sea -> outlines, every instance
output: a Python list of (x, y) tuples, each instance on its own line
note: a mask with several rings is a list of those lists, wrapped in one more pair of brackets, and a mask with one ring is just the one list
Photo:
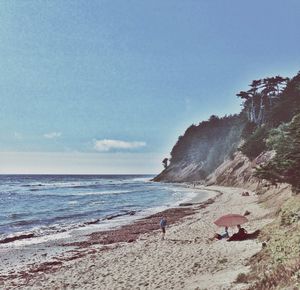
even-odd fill
[(68, 233), (73, 230), (92, 227), (96, 229), (107, 229), (131, 222), (136, 219), (161, 211), (170, 207), (178, 206), (180, 202), (191, 200), (197, 193), (180, 185), (152, 182), (153, 175), (0, 175), (0, 244), (11, 242), (21, 239), (30, 235), (35, 238), (46, 237), (53, 237), (59, 233)]

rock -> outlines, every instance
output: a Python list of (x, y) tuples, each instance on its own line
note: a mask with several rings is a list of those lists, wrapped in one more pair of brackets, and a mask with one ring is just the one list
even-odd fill
[(98, 219), (90, 221), (84, 223), (85, 225), (89, 225), (98, 223), (100, 220), (101, 219)]
[(179, 206), (191, 206), (194, 204), (192, 203), (180, 203)]
[(244, 214), (244, 216), (250, 215), (250, 213), (247, 209)]
[(250, 196), (249, 192), (244, 192), (243, 191), (242, 196)]

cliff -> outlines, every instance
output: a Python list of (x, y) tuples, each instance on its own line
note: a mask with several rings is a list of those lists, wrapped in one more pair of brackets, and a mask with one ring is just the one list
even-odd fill
[(159, 175), (154, 178), (154, 181), (175, 182), (199, 181), (204, 179), (226, 160), (232, 158), (233, 154), (236, 150), (240, 141), (242, 131), (245, 125), (245, 121), (242, 114), (220, 118), (213, 116), (207, 121), (202, 122), (198, 125), (191, 125), (186, 131), (182, 137), (181, 135), (173, 148), (171, 154), (170, 164)]
[[(300, 181), (298, 177), (300, 173), (300, 156), (299, 152), (300, 136), (300, 72), (294, 78), (290, 79), (277, 76), (253, 81), (250, 85), (251, 89), (246, 92), (242, 91), (236, 95), (243, 99), (243, 109), (239, 115), (227, 116), (220, 118), (214, 115), (208, 120), (189, 127), (173, 147), (169, 164), (164, 161), (165, 168), (159, 175), (155, 177), (153, 181), (174, 182), (183, 182), (214, 183), (224, 185), (241, 185), (250, 180), (266, 180), (271, 184), (288, 182), (292, 187), (294, 191), (300, 191)], [(254, 162), (261, 158), (266, 158), (267, 162)]]

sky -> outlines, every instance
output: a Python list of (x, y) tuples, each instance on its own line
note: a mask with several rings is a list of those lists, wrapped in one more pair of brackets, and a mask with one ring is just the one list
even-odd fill
[(162, 168), (161, 160), (168, 156), (177, 139), (192, 124), (197, 124), (213, 114), (221, 116), (240, 112), (241, 102), (234, 94), (246, 88), (253, 79), (276, 75), (292, 77), (300, 70), (300, 54), (299, 19), (300, 1), (296, 0), (279, 1), (275, 0), (255, 1), (225, 0), (150, 0), (75, 0), (69, 1), (23, 0), (2, 0), (0, 7), (0, 173), (70, 173), (95, 174), (158, 173)]

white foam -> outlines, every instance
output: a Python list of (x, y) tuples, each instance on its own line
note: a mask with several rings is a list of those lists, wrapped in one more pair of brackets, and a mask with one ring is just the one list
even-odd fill
[(59, 233), (48, 235), (37, 237), (30, 238), (17, 240), (9, 243), (4, 244), (0, 244), (0, 249), (14, 248), (21, 248), (26, 246), (39, 244), (48, 242), (52, 240), (56, 240), (63, 239), (70, 237), (70, 232), (62, 232), (64, 233)]
[(77, 196), (95, 195), (112, 195), (114, 194), (127, 193), (132, 191), (124, 190), (113, 190), (109, 191), (105, 190), (107, 191), (103, 191), (87, 192), (74, 192), (71, 194), (75, 196), (79, 195)]

